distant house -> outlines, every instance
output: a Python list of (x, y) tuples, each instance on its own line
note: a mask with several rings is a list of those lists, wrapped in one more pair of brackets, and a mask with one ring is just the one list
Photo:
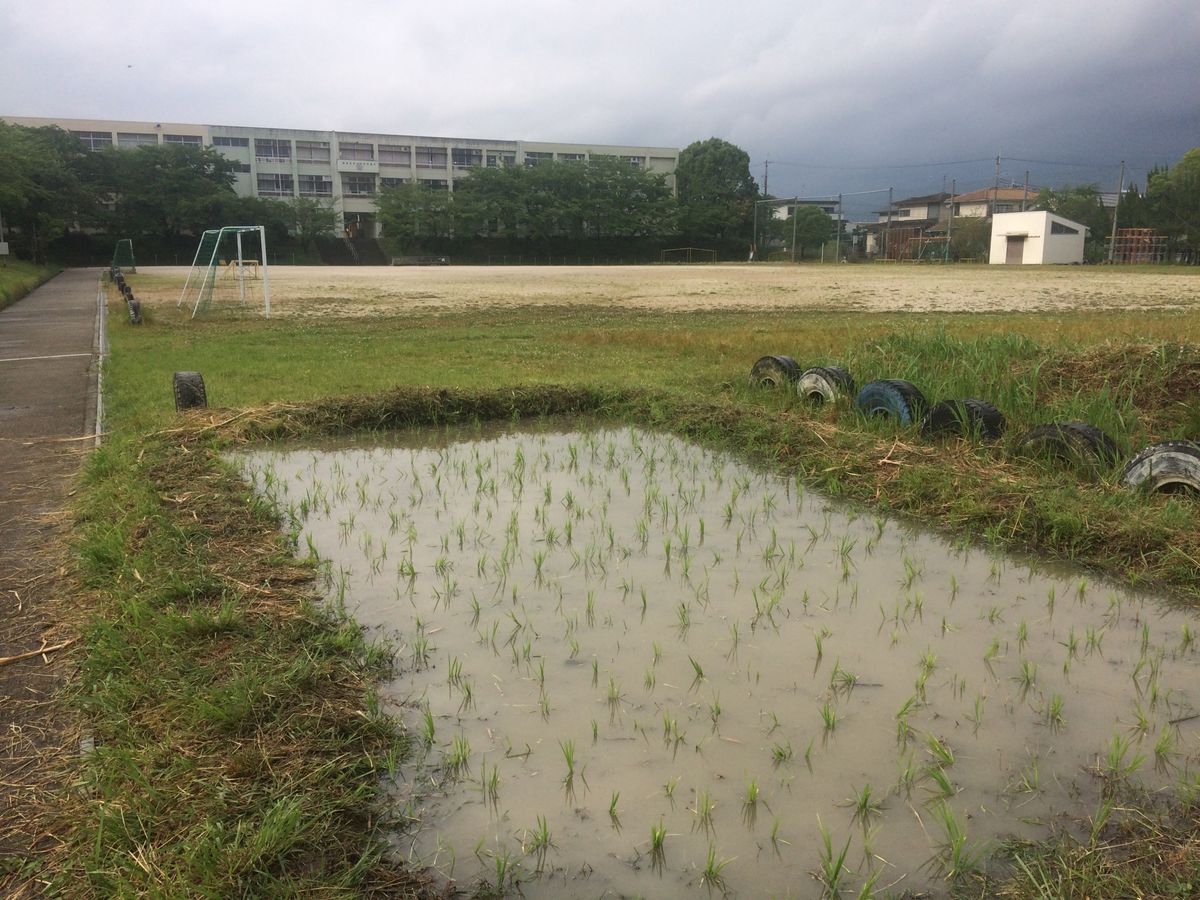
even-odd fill
[[(863, 240), (863, 250), (869, 256), (877, 255), (881, 247), (889, 258), (903, 258), (909, 255), (910, 244), (924, 235), (927, 230), (945, 220), (949, 214), (948, 201), (951, 195), (945, 192), (908, 198), (893, 202), (888, 209), (876, 210), (877, 222), (859, 226), (858, 230)], [(888, 239), (884, 241), (881, 236), (882, 231), (887, 231)]]
[(1019, 212), (1028, 208), (1037, 196), (1037, 189), (1011, 188), (986, 188), (968, 193), (954, 195), (951, 199), (954, 217), (986, 218), (999, 213)]
[(1083, 262), (1085, 243), (1088, 231), (1086, 226), (1045, 211), (999, 213), (993, 216), (989, 260), (990, 264), (1078, 264)]

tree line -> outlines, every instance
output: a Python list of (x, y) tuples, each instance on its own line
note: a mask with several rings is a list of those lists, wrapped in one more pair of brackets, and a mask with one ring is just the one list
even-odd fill
[[(548, 246), (582, 256), (595, 246), (698, 246), (718, 249), (727, 258), (744, 258), (756, 240), (759, 258), (777, 246), (814, 250), (834, 236), (834, 220), (817, 208), (800, 205), (791, 219), (776, 219), (772, 203), (754, 213), (763, 196), (751, 174), (749, 154), (726, 140), (712, 138), (690, 144), (679, 155), (673, 192), (665, 176), (636, 168), (617, 158), (596, 156), (585, 162), (547, 162), (531, 167), (475, 168), (449, 192), (418, 183), (382, 187), (376, 199), (385, 241), (400, 255), (470, 246), (477, 255), (500, 246), (535, 255)], [(232, 223), (266, 225), (273, 244), (291, 242), (295, 246), (335, 234), (337, 218), (331, 199), (300, 197), (284, 200), (236, 195), (236, 165), (213, 148), (181, 144), (152, 145), (92, 152), (68, 132), (52, 126), (31, 128), (0, 122), (0, 214), (13, 250), (20, 256), (44, 262), (67, 235), (86, 232), (182, 247), (206, 229)], [(1200, 148), (1188, 151), (1176, 165), (1150, 171), (1145, 192), (1131, 187), (1121, 197), (1120, 226), (1153, 228), (1170, 238), (1171, 257), (1200, 262)], [(1090, 257), (1101, 258), (1111, 221), (1094, 184), (1041, 192), (1034, 204), (1087, 225), (1091, 231)]]

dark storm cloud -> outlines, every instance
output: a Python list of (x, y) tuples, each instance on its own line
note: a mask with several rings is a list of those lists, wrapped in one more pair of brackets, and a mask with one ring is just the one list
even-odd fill
[(1021, 180), (1029, 168), (1033, 182), (1112, 181), (1121, 158), (1137, 168), (1174, 160), (1200, 140), (1200, 5), (1192, 0), (1151, 0), (1139, 4), (1048, 0), (977, 3), (616, 2), (430, 3), (393, 2), (252, 4), (225, 2), (49, 3), (12, 4), (0, 14), (0, 113), (207, 122), (488, 137), (680, 146), (716, 134), (749, 150), (760, 178), (763, 160), (773, 159), (771, 192), (831, 193), (883, 186), (919, 191), (940, 189), (944, 175), (975, 186), (994, 177), (994, 163), (947, 164), (1002, 155), (1002, 177)]

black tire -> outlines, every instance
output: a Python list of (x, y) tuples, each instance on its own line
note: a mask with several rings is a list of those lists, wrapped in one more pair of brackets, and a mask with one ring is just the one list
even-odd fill
[(1005, 416), (990, 403), (976, 398), (941, 401), (930, 408), (921, 420), (919, 428), (922, 434), (928, 437), (951, 434), (962, 437), (977, 437), (987, 440), (995, 440), (1002, 436), (1006, 427)]
[(180, 371), (173, 374), (173, 387), (176, 411), (181, 411), (207, 407), (207, 397), (203, 379), (199, 372)]
[(800, 397), (816, 405), (833, 404), (843, 398), (853, 396), (856, 390), (855, 382), (847, 369), (837, 366), (818, 366), (809, 368), (802, 373), (797, 381), (797, 392)]
[(1017, 452), (1026, 455), (1038, 455), (1068, 462), (1080, 462), (1108, 467), (1119, 461), (1120, 451), (1114, 440), (1099, 428), (1085, 422), (1055, 422), (1037, 426), (1020, 437), (1016, 445)]
[(875, 418), (888, 418), (898, 424), (907, 426), (915, 424), (928, 408), (928, 402), (919, 389), (910, 382), (898, 379), (883, 379), (870, 382), (861, 389), (856, 397), (855, 405), (865, 416)]
[(1190, 441), (1168, 441), (1146, 447), (1125, 466), (1122, 475), (1122, 483), (1127, 487), (1155, 492), (1191, 492), (1200, 493), (1200, 444)]
[(130, 295), (128, 301), (128, 307), (130, 320), (131, 324), (140, 325), (142, 321), (140, 302)]
[(798, 364), (789, 356), (776, 355), (762, 357), (756, 361), (752, 368), (749, 378), (750, 385), (754, 387), (771, 388), (777, 388), (787, 383), (795, 382), (799, 376), (800, 370)]

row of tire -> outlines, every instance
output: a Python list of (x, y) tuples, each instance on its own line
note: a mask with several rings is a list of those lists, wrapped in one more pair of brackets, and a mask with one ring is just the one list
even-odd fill
[(134, 296), (132, 289), (127, 283), (120, 267), (113, 265), (109, 271), (110, 281), (117, 286), (126, 301), (131, 324), (140, 325), (142, 321), (140, 302)]
[[(926, 438), (950, 435), (996, 441), (1004, 434), (1007, 424), (1005, 417), (993, 404), (978, 398), (948, 399), (931, 405), (914, 383), (899, 379), (882, 379), (869, 382), (858, 390), (849, 370), (839, 366), (816, 366), (804, 369), (789, 355), (762, 356), (752, 367), (749, 380), (752, 387), (795, 390), (800, 397), (815, 405), (849, 402), (865, 417), (888, 419), (903, 427), (915, 427)], [(1085, 463), (1099, 469), (1112, 468), (1122, 460), (1118, 444), (1099, 428), (1087, 422), (1067, 421), (1040, 424), (1022, 434), (1013, 445), (1017, 453)], [(1190, 441), (1170, 441), (1149, 445), (1124, 465), (1121, 480), (1127, 487), (1153, 491), (1200, 490), (1200, 444)]]

